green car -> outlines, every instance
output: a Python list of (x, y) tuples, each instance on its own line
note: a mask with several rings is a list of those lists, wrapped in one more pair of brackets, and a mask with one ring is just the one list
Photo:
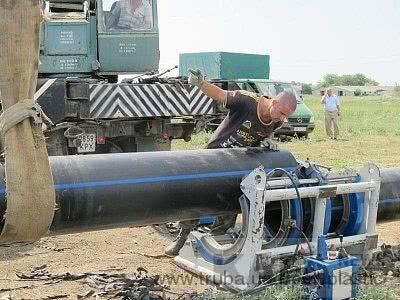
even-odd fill
[(307, 138), (309, 133), (313, 131), (315, 127), (313, 112), (307, 107), (302, 98), (293, 87), (291, 83), (287, 82), (261, 79), (241, 79), (237, 80), (211, 80), (211, 82), (226, 90), (244, 90), (273, 97), (283, 91), (287, 91), (293, 93), (297, 99), (297, 109), (288, 119), (283, 125), (283, 126), (274, 133), (275, 136), (294, 136)]

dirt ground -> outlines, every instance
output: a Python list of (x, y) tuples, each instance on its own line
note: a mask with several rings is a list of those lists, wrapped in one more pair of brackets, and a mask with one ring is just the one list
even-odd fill
[[(16, 276), (16, 272), (27, 272), (32, 267), (46, 264), (50, 273), (62, 273), (66, 272), (77, 273), (94, 272), (117, 273), (133, 273), (140, 267), (146, 269), (150, 275), (169, 275), (174, 274), (177, 279), (179, 275), (187, 274), (175, 265), (173, 259), (163, 256), (163, 250), (169, 241), (163, 238), (151, 227), (144, 227), (140, 228), (126, 228), (59, 236), (47, 237), (32, 245), (5, 247), (0, 248), (0, 289), (13, 288), (24, 286), (31, 286), (5, 294), (11, 294), (16, 299), (44, 299), (60, 295), (68, 295), (68, 299), (77, 299), (77, 295), (82, 294), (92, 289), (85, 284), (77, 282), (63, 282), (43, 286), (43, 282), (19, 281)], [(199, 279), (194, 277), (192, 285), (171, 284), (171, 292), (180, 294), (202, 291), (210, 287), (201, 283)], [(162, 282), (168, 284), (167, 279)], [(175, 294), (167, 295), (171, 297)]]
[(388, 244), (395, 245), (399, 245), (400, 243), (400, 233), (399, 235), (400, 229), (400, 221), (385, 221), (387, 222), (382, 222), (377, 224), (377, 232), (378, 230), (380, 240)]
[[(12, 299), (77, 299), (77, 295), (87, 292), (90, 288), (84, 282), (62, 282), (46, 285), (42, 282), (20, 281), (16, 276), (16, 272), (27, 272), (32, 267), (46, 264), (50, 273), (62, 273), (67, 272), (76, 273), (95, 272), (118, 273), (131, 273), (136, 271), (138, 267), (143, 267), (151, 274), (168, 275), (172, 274), (176, 276), (188, 274), (174, 264), (172, 259), (163, 256), (163, 250), (168, 241), (160, 237), (158, 233), (150, 227), (141, 228), (127, 228), (51, 237), (45, 238), (35, 244), (0, 248), (0, 290), (10, 288), (25, 287), (11, 292), (0, 293), (0, 299), (11, 299), (6, 297), (11, 295)], [(392, 221), (379, 224), (377, 228), (380, 235), (380, 240), (392, 244), (400, 244), (400, 221)], [(171, 284), (170, 291), (179, 294), (196, 291), (200, 292), (212, 287), (204, 284), (197, 278), (193, 278), (192, 285)], [(165, 295), (173, 298), (175, 294)]]

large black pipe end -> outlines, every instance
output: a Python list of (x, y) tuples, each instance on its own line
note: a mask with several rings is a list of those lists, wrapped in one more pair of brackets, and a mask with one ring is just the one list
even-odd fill
[(379, 199), (380, 199), (378, 211), (378, 220), (385, 220), (397, 218), (400, 218), (400, 168), (388, 168), (381, 170), (381, 176), (382, 180), (380, 190), (380, 194)]

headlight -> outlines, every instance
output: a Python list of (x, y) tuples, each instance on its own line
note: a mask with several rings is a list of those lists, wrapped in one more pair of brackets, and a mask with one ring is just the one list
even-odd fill
[(310, 123), (314, 123), (315, 121), (315, 119), (313, 115), (310, 119)]

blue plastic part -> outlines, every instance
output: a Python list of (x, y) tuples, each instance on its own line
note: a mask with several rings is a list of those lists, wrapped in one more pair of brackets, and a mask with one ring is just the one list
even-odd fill
[[(323, 175), (319, 169), (315, 164), (311, 164), (308, 168), (304, 169), (301, 170), (303, 178), (305, 178), (309, 179), (314, 178), (318, 179), (320, 185), (324, 185), (328, 184), (327, 178)], [(326, 202), (325, 220), (324, 225), (324, 234), (328, 234), (330, 226), (332, 217), (332, 204), (330, 199), (328, 198)], [(313, 215), (312, 218), (314, 217)]]
[(326, 241), (326, 239), (324, 235), (320, 235), (318, 236), (317, 247), (317, 259), (322, 260), (326, 260), (328, 257), (328, 251)]
[(198, 224), (200, 225), (204, 225), (213, 224), (215, 223), (217, 219), (216, 217), (206, 216), (205, 217), (201, 217), (199, 220)]
[[(349, 220), (347, 225), (343, 232), (344, 237), (345, 236), (349, 236), (358, 234), (362, 224), (364, 216), (364, 193), (352, 193), (354, 194), (349, 194), (350, 208)], [(359, 182), (362, 180), (361, 179), (358, 175), (355, 180), (355, 182)]]
[(215, 265), (225, 265), (231, 262), (235, 259), (236, 259), (238, 254), (233, 255), (228, 257), (218, 256), (213, 253), (209, 251), (205, 248), (203, 243), (198, 239), (196, 239), (195, 244), (196, 249), (204, 260)]
[[(296, 221), (296, 225), (299, 228), (303, 227), (303, 212), (302, 203), (296, 199), (292, 199), (291, 201), (290, 199), (290, 205), (291, 219)], [(301, 233), (296, 229), (292, 229), (289, 234), (288, 237), (288, 245), (292, 245), (297, 243), (298, 239), (301, 237)]]
[[(353, 298), (356, 296), (358, 280), (357, 279), (357, 275), (359, 267), (359, 261), (356, 257), (350, 256), (345, 258), (333, 260), (325, 260), (321, 261), (314, 257), (305, 257), (305, 273), (308, 273), (319, 270), (324, 270), (321, 285), (318, 286), (317, 291), (319, 299), (328, 300), (334, 299), (333, 288), (335, 284), (351, 284), (351, 296), (348, 298)], [(346, 268), (351, 266), (351, 276), (348, 277), (344, 276), (339, 279), (339, 278), (334, 277), (334, 271), (340, 269)]]
[(364, 211), (363, 206), (364, 202), (364, 198), (363, 194), (359, 193), (356, 194), (352, 193), (354, 194), (349, 194), (350, 208), (349, 218), (348, 223), (346, 227), (343, 232), (344, 237), (345, 236), (357, 235), (362, 223), (364, 215)]
[(330, 226), (331, 222), (332, 214), (332, 203), (330, 199), (327, 199), (326, 204), (325, 218), (324, 225), (324, 234), (327, 234), (329, 231)]
[[(363, 205), (364, 203), (364, 193), (353, 193), (348, 195), (349, 199), (349, 212), (348, 221), (346, 226), (342, 234), (345, 236), (350, 236), (358, 234), (358, 232), (362, 224), (364, 213)], [(343, 205), (337, 205), (330, 208), (330, 213), (327, 207), (326, 217), (330, 218), (329, 214), (332, 214), (333, 211), (343, 211)], [(360, 182), (360, 178), (356, 176), (356, 180), (353, 182)], [(328, 229), (323, 233), (328, 233), (329, 226), (330, 225), (326, 224), (324, 225), (328, 225)]]
[[(302, 216), (303, 214), (302, 207), (301, 203), (298, 202), (298, 200), (290, 200), (291, 210), (291, 216), (296, 222), (297, 227), (299, 225), (297, 224), (302, 224)], [(201, 225), (213, 224), (217, 221), (216, 217), (209, 216), (205, 216), (200, 218), (198, 224)], [(289, 233), (289, 238), (295, 239), (289, 244), (295, 244), (300, 236), (300, 233), (296, 230), (292, 230), (290, 234)], [(267, 173), (273, 170), (274, 169), (269, 168), (265, 168), (264, 171)], [(251, 170), (247, 171), (242, 172), (244, 173), (242, 174), (247, 175), (251, 172)], [(296, 168), (285, 168), (285, 170), (290, 171), (294, 170)]]

